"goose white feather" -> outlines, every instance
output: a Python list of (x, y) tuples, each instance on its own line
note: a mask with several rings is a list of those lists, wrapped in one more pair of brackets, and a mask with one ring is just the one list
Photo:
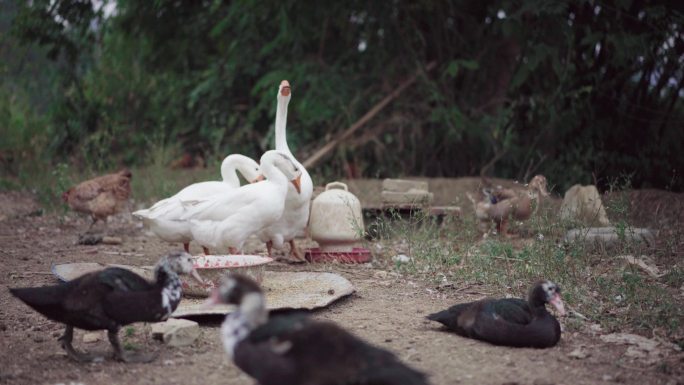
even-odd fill
[(168, 242), (180, 242), (184, 244), (187, 250), (189, 244), (192, 240), (192, 236), (189, 223), (179, 219), (186, 211), (183, 201), (196, 201), (201, 200), (236, 189), (241, 185), (237, 172), (240, 172), (245, 179), (251, 182), (257, 179), (260, 170), (258, 164), (251, 158), (238, 154), (232, 154), (225, 158), (221, 166), (221, 174), (224, 181), (211, 181), (196, 183), (186, 187), (173, 196), (158, 202), (148, 209), (136, 211), (133, 215), (143, 220), (144, 225), (160, 238)]
[(268, 179), (259, 183), (246, 185), (226, 193), (213, 196), (203, 200), (192, 202), (182, 202), (186, 212), (179, 219), (189, 221), (192, 237), (203, 246), (215, 248), (232, 248), (241, 249), (245, 241), (250, 235), (255, 234), (279, 219), (283, 214), (289, 182), (298, 183), (302, 173), (288, 154), (273, 150), (267, 152), (261, 157), (260, 164), (261, 173)]
[(304, 235), (309, 217), (310, 203), (313, 191), (313, 182), (308, 172), (294, 156), (290, 150), (287, 142), (286, 131), (288, 105), (291, 98), (291, 90), (288, 80), (283, 80), (279, 87), (277, 98), (277, 107), (275, 125), (275, 133), (276, 149), (291, 156), (294, 163), (302, 173), (301, 180), (301, 193), (289, 185), (283, 215), (275, 222), (263, 230), (259, 235), (260, 240), (269, 243), (280, 250), (285, 242), (290, 242), (291, 248), (291, 254), (298, 258), (304, 259), (294, 245), (294, 237)]

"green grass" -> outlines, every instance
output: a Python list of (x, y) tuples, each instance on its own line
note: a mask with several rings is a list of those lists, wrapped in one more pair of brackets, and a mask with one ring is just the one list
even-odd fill
[[(62, 214), (68, 211), (67, 206), (61, 201), (61, 195), (71, 187), (85, 180), (108, 173), (118, 171), (121, 167), (100, 161), (97, 156), (92, 156), (92, 162), (88, 162), (82, 167), (62, 162), (55, 165), (37, 158), (34, 162), (23, 162), (14, 175), (0, 176), (0, 190), (19, 190), (28, 191), (34, 194), (42, 206), (47, 212)], [(220, 180), (220, 163), (222, 159), (211, 159), (209, 164), (206, 168), (194, 169), (172, 169), (168, 166), (179, 153), (176, 149), (166, 147), (163, 143), (150, 141), (149, 152), (144, 156), (148, 166), (131, 168), (133, 176), (131, 182), (131, 196), (134, 206), (144, 206), (174, 194), (184, 187), (192, 183), (209, 180)]]
[[(683, 304), (674, 297), (684, 281), (684, 274), (681, 267), (675, 266), (663, 277), (655, 280), (633, 265), (627, 265), (617, 256), (628, 255), (650, 255), (657, 261), (663, 251), (646, 249), (642, 244), (626, 242), (625, 234), (631, 227), (628, 221), (629, 205), (626, 199), (613, 201), (607, 212), (622, 239), (618, 247), (608, 250), (591, 250), (580, 244), (565, 244), (562, 239), (569, 224), (559, 222), (555, 213), (548, 208), (519, 227), (512, 227), (510, 232), (528, 235), (510, 239), (494, 235), (483, 240), (471, 211), (465, 210), (461, 217), (440, 224), (420, 211), (402, 219), (396, 212), (371, 223), (372, 239), (367, 247), (377, 251), (376, 243), (382, 246), (376, 256), (376, 262), (383, 268), (390, 269), (437, 284), (449, 282), (457, 285), (482, 285), (496, 296), (510, 295), (523, 296), (534, 282), (540, 279), (550, 279), (561, 285), (564, 299), (570, 310), (582, 315), (567, 319), (566, 325), (572, 330), (580, 327), (587, 322), (600, 324), (604, 330), (639, 332), (650, 336), (655, 327), (676, 341), (683, 337)], [(399, 253), (412, 257), (409, 263), (395, 263), (391, 257)]]

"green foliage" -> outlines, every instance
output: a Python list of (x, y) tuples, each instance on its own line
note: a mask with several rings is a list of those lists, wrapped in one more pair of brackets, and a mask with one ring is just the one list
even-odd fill
[[(150, 160), (145, 154), (149, 141), (161, 137), (173, 145), (174, 157), (181, 153), (200, 154), (211, 163), (229, 153), (241, 152), (255, 157), (272, 146), (276, 88), (281, 79), (289, 79), (294, 89), (288, 119), (290, 147), (303, 158), (352, 124), (416, 70), (435, 60), (438, 69), (421, 73), (418, 80), (312, 172), (338, 176), (345, 173), (375, 177), (403, 175), (454, 176), (482, 173), (524, 179), (541, 172), (562, 189), (577, 182), (597, 182), (606, 189), (610, 177), (631, 172), (635, 187), (650, 186), (680, 190), (684, 187), (684, 154), (680, 150), (684, 144), (681, 60), (684, 14), (666, 2), (544, 1), (515, 1), (323, 2), (301, 1), (261, 2), (253, 0), (197, 2), (118, 0), (111, 16), (103, 11), (111, 1), (66, 0), (19, 2), (4, 2), (0, 26), (3, 72), (12, 74), (12, 80), (2, 80), (0, 92), (0, 118), (4, 137), (12, 137), (0, 147), (4, 168), (16, 174), (18, 164), (36, 156), (25, 148), (44, 154), (41, 163), (64, 161), (96, 170), (116, 168), (112, 164), (142, 165)], [(13, 54), (22, 50), (35, 61), (43, 60), (47, 75), (38, 76)], [(40, 109), (29, 108), (40, 98)], [(4, 158), (16, 159), (12, 168)]]

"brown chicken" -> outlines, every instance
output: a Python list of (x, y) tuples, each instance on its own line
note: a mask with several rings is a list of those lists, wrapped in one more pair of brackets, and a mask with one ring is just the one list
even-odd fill
[(71, 188), (63, 194), (62, 198), (74, 211), (90, 214), (93, 220), (89, 228), (91, 228), (99, 219), (106, 223), (106, 218), (119, 212), (125, 207), (130, 195), (130, 182), (132, 175), (129, 170), (124, 169), (116, 173), (100, 176), (83, 182)]
[(470, 194), (467, 194), (473, 204), (477, 218), (484, 222), (493, 221), (496, 223), (497, 231), (500, 235), (508, 236), (507, 229), (507, 224), (510, 219), (521, 220), (527, 220), (536, 210), (542, 197), (550, 196), (547, 190), (547, 181), (545, 177), (541, 175), (536, 175), (530, 182), (524, 190), (516, 190), (508, 188), (499, 188), (483, 191), (484, 199), (480, 201), (476, 201)]

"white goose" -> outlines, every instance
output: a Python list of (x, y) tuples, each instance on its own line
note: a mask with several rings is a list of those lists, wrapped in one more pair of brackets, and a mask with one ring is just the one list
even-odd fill
[(275, 132), (276, 150), (281, 151), (291, 157), (294, 163), (301, 172), (301, 192), (295, 190), (292, 186), (288, 186), (285, 208), (282, 217), (262, 231), (259, 235), (260, 240), (266, 243), (269, 257), (273, 247), (281, 249), (286, 241), (290, 243), (290, 256), (301, 261), (305, 260), (295, 245), (294, 238), (300, 234), (304, 234), (309, 218), (310, 203), (313, 191), (313, 182), (308, 172), (296, 159), (288, 147), (286, 136), (287, 110), (291, 95), (291, 90), (288, 80), (283, 80), (279, 87), (277, 98), (277, 107), (275, 125)]
[(216, 195), (202, 201), (190, 202), (182, 202), (186, 209), (185, 214), (181, 215), (180, 219), (189, 221), (193, 239), (205, 247), (219, 248), (228, 248), (231, 253), (235, 253), (242, 248), (245, 241), (250, 235), (257, 233), (280, 218), (283, 214), (289, 182), (294, 186), (295, 191), (299, 191), (301, 172), (289, 155), (275, 150), (264, 153), (260, 160), (260, 172), (268, 179), (262, 182), (246, 185), (226, 193)]
[[(260, 180), (259, 173), (259, 165), (251, 158), (238, 154), (233, 154), (226, 157), (222, 163), (221, 168), (222, 181), (209, 181), (192, 184), (186, 187), (173, 196), (155, 203), (152, 207), (134, 212), (134, 216), (141, 219), (146, 227), (164, 241), (176, 243), (177, 242), (183, 243), (185, 251), (189, 253), (189, 244), (192, 240), (192, 235), (190, 229), (190, 224), (186, 221), (179, 220), (181, 215), (186, 213), (182, 201), (197, 201), (218, 194), (222, 194), (240, 187), (240, 182), (236, 170), (250, 183)], [(204, 252), (208, 255), (208, 250), (204, 247)]]

